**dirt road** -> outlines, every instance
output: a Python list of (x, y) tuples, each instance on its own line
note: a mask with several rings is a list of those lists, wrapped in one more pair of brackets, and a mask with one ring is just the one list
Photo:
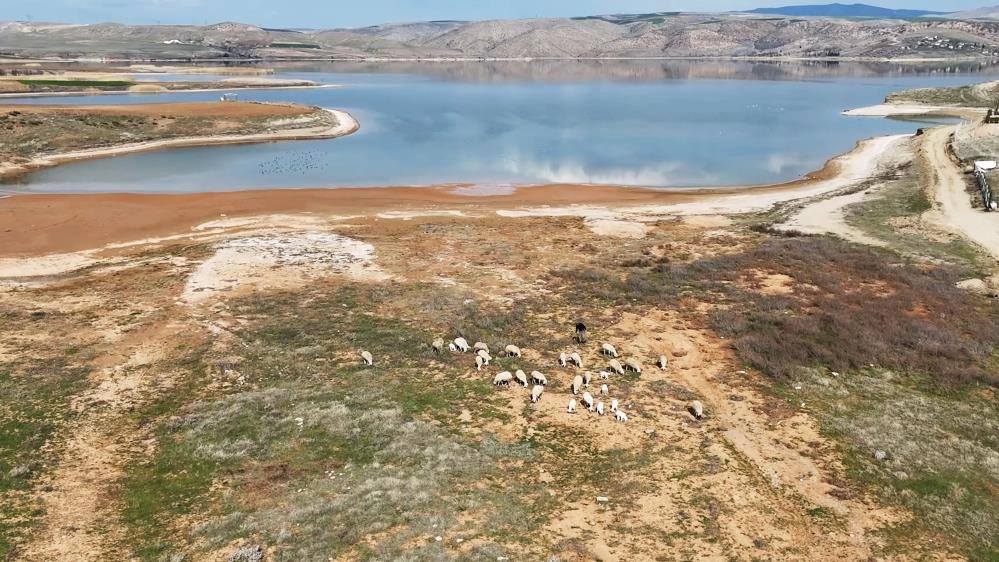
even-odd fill
[(930, 218), (947, 230), (960, 234), (973, 242), (989, 253), (994, 259), (999, 260), (999, 217), (974, 208), (971, 202), (971, 197), (966, 190), (965, 178), (949, 155), (948, 146), (955, 127), (942, 127), (934, 130), (927, 134), (921, 149), (928, 160), (934, 173), (931, 183), (931, 195), (935, 203), (935, 210), (930, 213)]

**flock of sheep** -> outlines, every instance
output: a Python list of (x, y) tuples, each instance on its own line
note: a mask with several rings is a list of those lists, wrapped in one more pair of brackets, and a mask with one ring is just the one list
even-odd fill
[[(567, 414), (575, 413), (578, 404), (601, 416), (611, 412), (618, 422), (628, 422), (628, 416), (619, 405), (618, 398), (610, 399), (609, 407), (604, 404), (603, 397), (609, 397), (609, 385), (604, 382), (600, 384), (598, 400), (588, 390), (594, 377), (589, 370), (575, 376), (570, 386), (572, 396), (567, 403)], [(533, 403), (539, 402), (548, 384), (547, 376), (538, 371), (532, 371), (529, 377), (522, 369), (514, 372), (503, 371), (493, 376), (493, 384), (497, 386), (509, 386), (511, 382), (515, 382), (525, 388), (530, 388), (530, 398)], [(442, 337), (435, 340), (430, 344), (435, 353), (442, 354), (446, 349), (452, 353), (463, 353), (474, 352), (476, 370), (481, 370), (493, 361), (487, 343), (478, 342), (470, 346), (466, 338), (458, 337), (448, 344)], [(612, 374), (623, 375), (629, 370), (641, 375), (643, 367), (639, 361), (630, 358), (621, 360), (615, 346), (604, 342), (601, 346), (601, 354), (608, 357), (608, 370), (600, 371), (598, 375), (600, 382), (609, 380)], [(557, 360), (559, 368), (567, 368), (571, 365), (577, 369), (583, 369), (583, 361), (578, 352), (568, 354), (561, 352)], [(705, 412), (700, 401), (693, 401), (688, 409), (695, 418), (701, 419)], [(521, 357), (521, 349), (514, 345), (507, 345), (503, 351), (508, 357)], [(360, 351), (362, 359), (367, 366), (374, 365), (373, 357), (369, 351)], [(666, 370), (668, 363), (666, 356), (660, 356), (655, 364), (662, 370)]]

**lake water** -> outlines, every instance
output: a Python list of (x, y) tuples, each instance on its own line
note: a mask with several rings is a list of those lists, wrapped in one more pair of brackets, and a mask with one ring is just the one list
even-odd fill
[[(821, 167), (827, 159), (849, 150), (860, 139), (886, 134), (913, 132), (920, 124), (879, 118), (850, 118), (839, 115), (844, 109), (880, 103), (888, 93), (905, 88), (966, 84), (989, 79), (994, 67), (926, 67), (760, 64), (726, 62), (670, 63), (650, 61), (621, 63), (492, 63), (384, 65), (358, 64), (284, 66), (276, 77), (309, 79), (343, 88), (255, 91), (241, 92), (241, 99), (293, 102), (348, 110), (363, 126), (357, 134), (340, 139), (237, 146), (175, 149), (69, 164), (33, 173), (2, 186), (7, 191), (54, 192), (176, 192), (276, 188), (418, 185), (462, 183), (489, 185), (556, 183), (584, 183), (673, 187), (762, 184), (792, 180)], [(181, 93), (177, 94), (58, 98), (57, 103), (107, 104), (215, 100), (218, 93)], [(39, 98), (7, 102), (52, 103)]]

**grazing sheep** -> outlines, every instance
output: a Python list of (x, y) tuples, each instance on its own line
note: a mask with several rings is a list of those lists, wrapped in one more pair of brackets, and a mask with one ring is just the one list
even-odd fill
[(666, 370), (668, 365), (668, 360), (666, 356), (665, 355), (661, 355), (658, 359), (656, 365), (662, 370)]
[(517, 370), (515, 373), (515, 378), (519, 384), (520, 384), (525, 388), (529, 386), (528, 378), (526, 374), (523, 370)]
[(492, 358), (490, 354), (486, 351), (482, 350), (478, 350), (476, 353), (477, 356), (482, 358), (484, 360), (485, 364), (485, 365), (489, 365), (490, 362)]
[(432, 348), (435, 353), (440, 354), (443, 352), (444, 342), (443, 338), (436, 338), (432, 343)]
[(604, 404), (602, 401), (598, 401), (596, 405), (596, 411), (598, 415), (603, 416), (605, 412)]
[(586, 406), (589, 411), (593, 411), (594, 407), (594, 400), (592, 395), (588, 392), (584, 392), (582, 396), (582, 402), (584, 406)]
[(619, 375), (624, 375), (625, 373), (624, 368), (621, 364), (617, 359), (611, 359), (609, 363), (609, 368), (615, 373)]
[(601, 353), (616, 358), (618, 357), (618, 353), (615, 347), (608, 343), (603, 343), (601, 347)]
[(448, 348), (451, 353), (455, 353), (459, 350), (453, 342), (448, 344)]
[(694, 417), (699, 420), (703, 418), (704, 414), (704, 409), (703, 405), (700, 401), (694, 400), (689, 404), (688, 410)]
[(629, 358), (624, 361), (624, 368), (634, 371), (640, 375), (642, 371), (642, 365), (636, 359)]
[(540, 398), (544, 391), (544, 386), (540, 385), (536, 385), (532, 388), (531, 395), (531, 401), (536, 404), (540, 399)]
[(521, 357), (521, 352), (520, 348), (514, 345), (507, 345), (505, 348), (505, 352), (510, 356)]
[(606, 371), (600, 371), (599, 376), (601, 380), (606, 380), (610, 378), (610, 373)]
[(570, 399), (568, 403), (567, 409), (567, 413), (575, 413), (577, 403), (575, 399)]
[(583, 367), (583, 363), (581, 357), (577, 352), (573, 352), (570, 356), (569, 358), (578, 368), (582, 368)]
[(482, 367), (487, 364), (483, 357), (476, 355), (475, 358), (475, 362), (477, 370), (481, 371)]
[(470, 349), (469, 345), (466, 339), (461, 337), (457, 337), (453, 342), (456, 348), (463, 353), (467, 353)]
[(373, 357), (371, 353), (363, 349), (360, 353), (361, 358), (367, 366), (373, 366)]
[(532, 371), (531, 377), (533, 382), (537, 385), (546, 386), (547, 384), (547, 380), (546, 376), (538, 371)]
[(592, 373), (589, 371), (585, 371), (582, 376), (583, 376), (583, 383), (585, 387), (589, 387), (592, 380)]
[(481, 350), (482, 351), (489, 352), (489, 348), (487, 344), (483, 342), (476, 342), (473, 347), (473, 349), (477, 352)]
[(600, 388), (600, 394), (603, 395), (608, 395), (609, 393), (609, 389), (607, 384), (602, 384)]
[(573, 380), (571, 386), (571, 390), (574, 395), (578, 394), (582, 387), (583, 383), (583, 378), (581, 375), (577, 375)]
[(567, 367), (567, 357), (565, 353), (561, 352), (558, 359), (558, 365), (563, 368)]
[(615, 412), (619, 411), (618, 410), (618, 399), (612, 399), (611, 402), (610, 411)]
[(623, 411), (619, 409), (615, 413), (615, 417), (617, 421), (622, 422), (627, 422), (628, 418), (627, 414)]
[(493, 380), (493, 384), (498, 386), (499, 385), (508, 386), (509, 384), (514, 378), (513, 374), (508, 371), (503, 371), (495, 376)]

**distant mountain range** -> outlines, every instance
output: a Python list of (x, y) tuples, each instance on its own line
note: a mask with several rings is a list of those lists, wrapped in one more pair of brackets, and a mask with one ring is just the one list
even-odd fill
[(846, 4), (834, 3), (821, 5), (798, 5), (770, 8), (760, 8), (748, 11), (750, 13), (780, 15), (802, 17), (829, 17), (852, 18), (905, 19), (910, 19), (933, 15), (942, 15), (948, 12), (902, 9), (891, 9), (865, 4)]
[(28, 59), (41, 57), (140, 60), (270, 59), (370, 60), (375, 59), (582, 59), (696, 57), (756, 57), (771, 61), (786, 58), (858, 59), (941, 59), (999, 57), (999, 25), (992, 18), (999, 16), (999, 7), (950, 14), (913, 10), (892, 10), (866, 5), (831, 5), (760, 9), (752, 13), (691, 13), (673, 12), (603, 15), (587, 17), (481, 21), (437, 21), (379, 25), (362, 28), (321, 30), (278, 29), (228, 22), (205, 26), (131, 26), (109, 23), (91, 25), (0, 21), (0, 58)]

